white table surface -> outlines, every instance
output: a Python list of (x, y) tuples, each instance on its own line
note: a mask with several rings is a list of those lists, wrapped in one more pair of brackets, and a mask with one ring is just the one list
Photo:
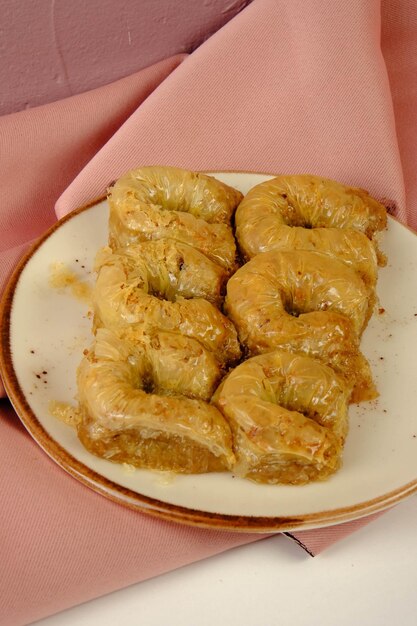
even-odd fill
[(280, 535), (232, 550), (97, 599), (38, 622), (41, 626), (134, 626), (213, 626), (288, 626), (417, 626), (417, 496), (414, 495), (372, 523), (334, 545), (313, 559), (288, 538)]

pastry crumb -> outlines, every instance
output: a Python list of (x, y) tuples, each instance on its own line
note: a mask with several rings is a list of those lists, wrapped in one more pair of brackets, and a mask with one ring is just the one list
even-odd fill
[(81, 415), (79, 410), (74, 406), (68, 403), (61, 402), (57, 401), (50, 401), (48, 408), (51, 415), (60, 421), (74, 428), (80, 423), (81, 419)]
[(71, 294), (78, 299), (89, 303), (91, 302), (92, 290), (91, 286), (86, 282), (84, 281), (73, 272), (62, 262), (56, 262), (50, 265), (50, 272), (49, 283), (51, 287), (61, 290), (70, 290)]

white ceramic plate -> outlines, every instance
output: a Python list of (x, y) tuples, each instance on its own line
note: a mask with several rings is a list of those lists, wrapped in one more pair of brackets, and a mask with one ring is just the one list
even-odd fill
[[(75, 477), (97, 491), (127, 506), (185, 523), (241, 530), (285, 530), (313, 528), (351, 520), (388, 507), (417, 490), (417, 290), (414, 282), (417, 271), (417, 239), (414, 233), (391, 219), (381, 247), (389, 257), (388, 266), (380, 271), (378, 294), (385, 313), (373, 316), (362, 342), (363, 351), (370, 361), (380, 393), (379, 400), (350, 407), (350, 431), (345, 448), (343, 468), (327, 481), (303, 486), (278, 486), (258, 485), (225, 473), (169, 478), (164, 474), (145, 470), (128, 471), (125, 467), (94, 457), (81, 446), (73, 430), (50, 415), (48, 407), (51, 400), (73, 403), (76, 392), (75, 373), (83, 351), (91, 341), (90, 320), (87, 316), (87, 306), (68, 293), (49, 287), (50, 264), (60, 261), (81, 278), (92, 281), (91, 269), (96, 250), (107, 241), (108, 205), (104, 201), (75, 212), (60, 222), (42, 238), (19, 265), (8, 287), (3, 303), (3, 336), (2, 371), (5, 385), (16, 411), (31, 434), (52, 458)], [(220, 173), (215, 176), (244, 192), (269, 176), (244, 173)]]

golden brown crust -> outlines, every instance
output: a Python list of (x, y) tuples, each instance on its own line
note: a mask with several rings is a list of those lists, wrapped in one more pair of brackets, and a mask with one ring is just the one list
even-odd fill
[[(166, 331), (179, 334), (196, 340), (206, 349), (212, 352), (222, 367), (236, 362), (240, 356), (240, 348), (236, 331), (231, 321), (206, 299), (197, 297), (188, 299), (176, 294), (177, 289), (181, 294), (181, 283), (169, 270), (161, 258), (159, 276), (152, 275), (150, 265), (144, 258), (130, 255), (130, 247), (113, 253), (110, 249), (101, 252), (97, 265), (98, 275), (93, 294), (93, 303), (96, 316), (96, 326), (103, 326), (117, 332), (119, 336), (130, 337), (146, 332)], [(199, 267), (197, 263), (190, 271), (195, 274), (196, 282), (199, 277)], [(165, 280), (168, 273), (172, 280)], [(216, 296), (217, 288), (212, 297)]]
[(341, 260), (357, 271), (372, 293), (375, 288), (377, 277), (377, 264), (385, 264), (373, 238), (374, 234), (386, 227), (387, 218), (385, 206), (373, 199), (365, 190), (347, 187), (329, 179), (308, 175), (278, 176), (252, 188), (238, 207), (235, 218), (236, 226), (236, 235), (243, 258), (249, 259), (259, 253), (275, 250), (301, 250), (320, 251)]
[(355, 382), (355, 398), (359, 397), (362, 389), (364, 399), (374, 395), (375, 391), (368, 364), (359, 350), (359, 338), (372, 312), (372, 305), (367, 288), (356, 272), (341, 262), (321, 253), (304, 251), (288, 252), (272, 252), (259, 254), (237, 271), (227, 284), (226, 311), (238, 330), (240, 340), (251, 356), (279, 349), (302, 354), (319, 359)]
[[(84, 446), (92, 452), (109, 460), (129, 463), (135, 466), (186, 473), (230, 469), (234, 459), (232, 450), (230, 429), (226, 421), (219, 411), (202, 400), (194, 397), (196, 389), (198, 394), (203, 381), (189, 379), (190, 369), (183, 363), (183, 372), (177, 355), (177, 377), (169, 377), (169, 364), (164, 351), (155, 350), (154, 346), (123, 341), (109, 330), (100, 329), (93, 347), (82, 361), (77, 374), (78, 392), (82, 418), (77, 431)], [(172, 381), (171, 390), (167, 386), (167, 379)]]
[(139, 241), (168, 238), (193, 246), (226, 270), (230, 275), (236, 268), (236, 246), (230, 223), (236, 207), (243, 197), (240, 192), (209, 176), (172, 167), (143, 167), (131, 171), (119, 179), (109, 191), (108, 197), (110, 208), (110, 244), (114, 247), (123, 247)]
[(233, 370), (223, 382), (213, 398), (213, 402), (229, 419), (234, 438), (234, 449), (237, 460), (234, 471), (239, 475), (258, 482), (299, 484), (325, 478), (339, 467), (341, 453), (348, 428), (347, 409), (351, 387), (330, 368), (310, 358), (279, 351), (274, 351), (248, 360)]

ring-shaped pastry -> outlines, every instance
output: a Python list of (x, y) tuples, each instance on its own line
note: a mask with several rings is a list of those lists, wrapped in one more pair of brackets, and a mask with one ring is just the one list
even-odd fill
[(233, 435), (236, 464), (232, 471), (238, 475), (261, 483), (283, 483), (300, 484), (319, 479), (324, 479), (338, 468), (348, 427), (348, 400), (351, 389), (333, 370), (314, 359), (279, 351), (274, 351), (248, 360), (237, 367), (224, 380), (214, 395), (213, 402), (229, 420)]
[(228, 282), (225, 306), (228, 315), (237, 328), (240, 341), (251, 356), (279, 349), (299, 353), (322, 360), (355, 382), (354, 401), (376, 397), (368, 364), (359, 351), (359, 338), (372, 312), (372, 305), (367, 288), (356, 272), (342, 262), (321, 253), (304, 251), (290, 252), (279, 252), (273, 251), (258, 255), (238, 270)]
[[(280, 176), (253, 187), (248, 193), (238, 207), (235, 217), (237, 239), (243, 256), (248, 260), (259, 253), (274, 250), (305, 250), (320, 251), (339, 258), (353, 267), (370, 287), (375, 286), (377, 275), (377, 255), (376, 246), (372, 239), (375, 233), (386, 227), (387, 219), (386, 208), (362, 189), (347, 187), (335, 181), (316, 176), (304, 175)], [(383, 264), (383, 256), (379, 254), (380, 263)]]
[[(146, 291), (159, 294), (166, 299), (172, 301), (179, 297), (188, 299), (195, 298), (204, 298), (219, 307), (223, 304), (228, 275), (225, 269), (215, 263), (194, 247), (171, 239), (162, 239), (135, 243), (127, 247), (115, 250), (115, 254), (126, 257), (125, 264), (130, 265), (133, 271), (135, 267), (139, 268), (143, 279)], [(101, 249), (97, 255), (95, 265), (97, 269), (111, 258), (112, 250), (107, 247)], [(146, 270), (142, 271), (145, 266)]]
[[(103, 326), (116, 332), (121, 336), (130, 337), (139, 333), (161, 331), (173, 332), (197, 340), (205, 349), (210, 350), (222, 367), (236, 362), (240, 357), (240, 348), (236, 331), (231, 321), (224, 315), (208, 300), (201, 298), (186, 299), (180, 295), (189, 289), (189, 274), (193, 269), (189, 268), (186, 280), (182, 279), (183, 272), (179, 270), (176, 275), (161, 257), (159, 269), (136, 254), (134, 250), (130, 254), (130, 249), (112, 252), (108, 247), (99, 253), (96, 264), (98, 274), (93, 293), (93, 301), (96, 328)], [(200, 271), (195, 267), (195, 276), (198, 281)], [(201, 287), (205, 289), (204, 280)], [(212, 279), (208, 277), (209, 284)]]
[(110, 246), (115, 247), (122, 247), (138, 241), (153, 239), (170, 238), (194, 247), (231, 273), (236, 267), (236, 248), (230, 222), (235, 209), (243, 197), (240, 192), (209, 176), (172, 167), (143, 167), (131, 171), (117, 180), (109, 190), (108, 197), (110, 208), (109, 228), (110, 232)]
[(180, 380), (177, 388), (166, 389), (165, 360), (164, 351), (156, 351), (150, 356), (146, 349), (121, 340), (105, 328), (97, 332), (95, 344), (80, 364), (77, 375), (80, 416), (78, 435), (83, 445), (92, 453), (112, 461), (129, 464), (138, 467), (186, 473), (196, 473), (229, 470), (234, 462), (230, 429), (227, 422), (219, 410), (203, 401), (184, 396)]

